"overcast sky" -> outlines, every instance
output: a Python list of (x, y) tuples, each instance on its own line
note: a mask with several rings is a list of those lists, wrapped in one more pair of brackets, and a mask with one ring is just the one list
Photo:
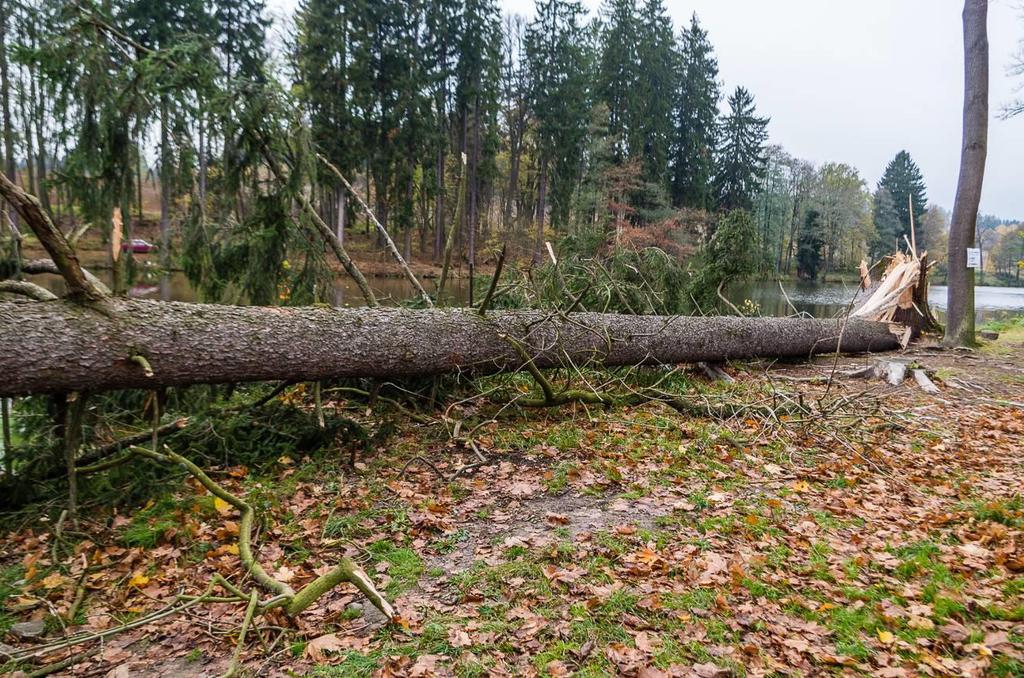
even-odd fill
[[(830, 161), (846, 162), (857, 167), (872, 189), (889, 161), (901, 148), (909, 151), (923, 171), (930, 201), (952, 209), (959, 164), (963, 87), (961, 0), (665, 0), (678, 31), (696, 11), (715, 48), (726, 93), (742, 84), (754, 93), (760, 113), (770, 116), (770, 141), (783, 146), (790, 154), (819, 163)], [(988, 162), (981, 211), (1006, 218), (1024, 219), (1024, 116), (1008, 121), (998, 119), (999, 107), (1013, 97), (1014, 84), (1005, 71), (1024, 31), (1022, 0), (991, 0), (989, 18), (991, 73), (991, 112)], [(534, 0), (501, 0), (505, 11), (532, 16)], [(583, 0), (594, 13), (601, 0)], [(289, 7), (295, 0), (275, 0), (272, 5)]]

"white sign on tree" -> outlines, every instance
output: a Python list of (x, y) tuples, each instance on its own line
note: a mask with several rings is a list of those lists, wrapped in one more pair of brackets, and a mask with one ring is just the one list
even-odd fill
[(967, 258), (967, 268), (974, 269), (981, 269), (981, 252), (980, 248), (966, 248)]

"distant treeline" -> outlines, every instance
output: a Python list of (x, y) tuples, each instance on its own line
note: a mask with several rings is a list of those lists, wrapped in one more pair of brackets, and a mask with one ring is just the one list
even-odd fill
[[(521, 255), (540, 256), (543, 241), (585, 229), (602, 229), (613, 243), (625, 232), (654, 226), (666, 238), (711, 238), (717, 213), (743, 209), (753, 221), (745, 247), (757, 272), (819, 277), (905, 246), (913, 212), (918, 244), (938, 251), (947, 228), (944, 211), (928, 207), (921, 173), (907, 152), (897, 154), (872, 194), (855, 168), (837, 162), (815, 167), (768, 143), (768, 118), (758, 113), (752, 93), (737, 86), (724, 98), (712, 43), (696, 15), (677, 31), (661, 0), (609, 0), (590, 18), (577, 0), (537, 0), (533, 19), (502, 15), (495, 0), (303, 0), (290, 20), (272, 27), (262, 0), (24, 0), (6, 3), (0, 20), (4, 165), (62, 221), (91, 223), (106, 234), (115, 208), (141, 219), (144, 183), (158, 185), (164, 249), (179, 242), (188, 272), (214, 296), (238, 274), (256, 299), (271, 298), (282, 277), (305, 289), (315, 290), (325, 249), (299, 205), (310, 203), (342, 240), (359, 222), (359, 210), (339, 178), (316, 158), (319, 153), (347, 177), (405, 251), (440, 259), (451, 228), (459, 255), (470, 262), (488, 258), (506, 241)], [(706, 228), (679, 235), (671, 226), (694, 223), (693, 212), (707, 213)], [(298, 249), (304, 269), (289, 272), (285, 262)]]

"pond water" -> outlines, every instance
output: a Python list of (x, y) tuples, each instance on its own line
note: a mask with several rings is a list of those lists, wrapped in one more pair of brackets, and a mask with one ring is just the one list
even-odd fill
[[(856, 285), (837, 283), (815, 283), (787, 281), (780, 284), (774, 281), (758, 281), (739, 287), (730, 294), (731, 301), (738, 304), (748, 299), (759, 305), (761, 314), (768, 316), (784, 316), (794, 313), (793, 309), (823, 318), (835, 316), (844, 312), (853, 300), (857, 306), (867, 298)], [(977, 319), (981, 321), (1000, 319), (1013, 316), (1024, 316), (1024, 288), (990, 287), (980, 286), (975, 288), (975, 303)], [(947, 301), (947, 287), (933, 284), (929, 290), (929, 301), (933, 311), (940, 321), (944, 319)]]
[[(855, 285), (839, 283), (816, 283), (788, 281), (781, 284), (774, 281), (756, 281), (734, 288), (728, 296), (737, 306), (748, 300), (758, 305), (761, 315), (782, 316), (793, 314), (794, 310), (821, 318), (832, 317), (844, 312), (853, 299), (858, 304), (866, 298)], [(981, 321), (1024, 315), (1024, 288), (976, 287), (975, 294), (977, 318)], [(197, 294), (182, 272), (161, 275), (145, 272), (137, 285), (129, 291), (132, 297), (178, 301), (197, 301)], [(412, 296), (411, 286), (402, 278), (373, 276), (368, 280), (382, 304), (396, 303)], [(347, 276), (336, 278), (334, 295), (337, 306), (363, 306), (363, 299), (355, 285)], [(930, 288), (929, 297), (934, 312), (941, 320), (945, 314), (947, 290), (945, 286), (934, 285)], [(457, 277), (449, 283), (448, 288), (455, 302), (464, 303), (468, 300), (469, 280)], [(40, 282), (57, 293), (63, 293), (63, 282), (58, 276), (39, 276)], [(437, 280), (426, 280), (423, 285), (430, 294), (436, 289)], [(110, 272), (100, 269), (95, 272), (106, 283), (110, 284)]]
[[(199, 295), (184, 273), (179, 271), (161, 275), (154, 271), (142, 271), (136, 283), (129, 291), (129, 296), (136, 298), (170, 301), (199, 302)], [(367, 276), (368, 282), (382, 305), (394, 305), (413, 296), (412, 286), (403, 278), (386, 276)], [(362, 295), (353, 281), (347, 276), (338, 276), (334, 282), (334, 305), (357, 307), (365, 305)], [(469, 293), (469, 281), (465, 278), (455, 278), (446, 283), (446, 295), (459, 303), (466, 303)], [(59, 295), (65, 294), (66, 290), (63, 280), (57, 275), (40, 275), (32, 277), (34, 281)], [(94, 266), (90, 270), (108, 286), (112, 284), (112, 275), (109, 270)], [(432, 294), (436, 291), (437, 279), (428, 279), (421, 282), (427, 292)]]

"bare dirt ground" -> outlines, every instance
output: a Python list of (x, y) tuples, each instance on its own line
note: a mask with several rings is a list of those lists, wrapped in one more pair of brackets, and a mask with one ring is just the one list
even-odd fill
[[(431, 427), (403, 421), (390, 441), (350, 469), (341, 458), (280, 459), (273, 472), (260, 475), (235, 467), (218, 469), (217, 480), (262, 507), (258, 557), (275, 576), (297, 587), (343, 553), (356, 557), (395, 603), (400, 617), (389, 625), (353, 587), (338, 587), (294, 621), (274, 612), (259, 617), (243, 653), (243, 670), (252, 675), (380, 676), (669, 676), (861, 674), (884, 676), (1024, 676), (1024, 333), (1018, 329), (974, 352), (953, 352), (922, 345), (894, 358), (925, 367), (941, 390), (927, 395), (909, 379), (898, 387), (841, 376), (875, 358), (820, 358), (809, 364), (738, 364), (727, 367), (737, 384), (709, 384), (689, 375), (695, 392), (742, 405), (728, 419), (682, 416), (661, 406), (493, 412), (479, 402), (449, 410), (449, 420), (486, 421), (471, 437), (485, 459)], [(5, 626), (31, 619), (45, 620), (48, 640), (79, 630), (106, 629), (166, 605), (180, 592), (199, 593), (215, 571), (243, 584), (237, 553), (235, 516), (186, 483), (174, 490), (174, 501), (92, 519), (68, 559), (52, 561), (52, 532), (40, 523), (6, 535), (2, 549)], [(79, 648), (99, 651), (60, 675), (214, 676), (227, 668), (245, 605), (218, 602)], [(72, 607), (81, 580), (85, 599), (68, 629), (53, 621)], [(8, 631), (7, 644), (27, 649), (34, 643)], [(42, 661), (67, 657), (62, 649)]]

